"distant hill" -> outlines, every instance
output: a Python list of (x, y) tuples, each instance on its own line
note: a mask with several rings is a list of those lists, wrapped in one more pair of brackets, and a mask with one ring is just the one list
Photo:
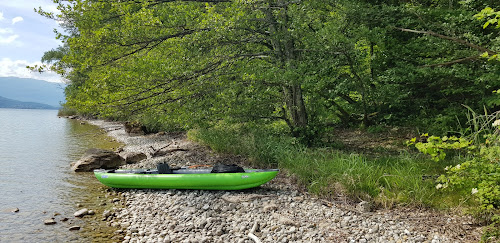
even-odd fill
[(53, 83), (41, 80), (23, 78), (9, 77), (0, 77), (0, 96), (9, 99), (16, 101), (27, 102), (31, 102), (44, 104), (48, 105), (52, 107), (60, 107), (60, 103), (65, 101), (64, 94), (64, 90), (65, 84), (59, 83)]
[(9, 99), (4, 97), (0, 96), (0, 108), (6, 108), (25, 109), (58, 109), (58, 107), (50, 106), (50, 105), (33, 102), (26, 102)]

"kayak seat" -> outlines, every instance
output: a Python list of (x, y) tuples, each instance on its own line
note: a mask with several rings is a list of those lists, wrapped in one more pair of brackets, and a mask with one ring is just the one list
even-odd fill
[(168, 164), (166, 163), (161, 163), (157, 165), (158, 174), (171, 174), (173, 173)]
[(235, 164), (230, 164), (230, 165), (219, 163), (218, 163), (214, 165), (212, 170), (211, 173), (244, 173), (245, 171), (243, 168)]

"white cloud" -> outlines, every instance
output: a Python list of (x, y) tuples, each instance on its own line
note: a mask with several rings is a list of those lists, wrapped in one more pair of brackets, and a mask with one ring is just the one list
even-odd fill
[(43, 80), (51, 82), (55, 82), (62, 83), (63, 79), (57, 74), (53, 72), (45, 72), (41, 73), (37, 72), (33, 72), (25, 67), (27, 66), (42, 65), (42, 62), (37, 62), (31, 63), (25, 60), (12, 60), (8, 58), (2, 58), (0, 61), (0, 77), (10, 77), (29, 78)]
[(12, 23), (14, 26), (15, 23), (22, 22), (24, 19), (21, 17), (19, 16), (12, 19)]
[(9, 28), (0, 28), (0, 34), (9, 34), (13, 33), (13, 30)]
[(4, 20), (3, 12), (0, 12), (0, 21)]
[[(12, 34), (15, 32), (11, 29), (9, 28), (0, 28), (0, 45), (6, 45), (15, 43), (16, 39), (20, 36), (16, 34)], [(18, 42), (17, 44), (19, 44)]]
[(0, 45), (5, 45), (10, 44), (15, 42), (15, 41), (19, 36), (20, 35), (15, 35), (1, 36), (0, 34)]

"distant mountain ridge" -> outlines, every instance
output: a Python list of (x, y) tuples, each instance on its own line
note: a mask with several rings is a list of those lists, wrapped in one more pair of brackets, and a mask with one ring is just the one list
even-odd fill
[(60, 104), (65, 101), (64, 90), (66, 85), (61, 83), (53, 83), (41, 80), (12, 77), (0, 77), (0, 96), (7, 99), (22, 102), (29, 102), (45, 104), (51, 107), (60, 107)]
[(4, 97), (0, 96), (0, 108), (5, 108), (24, 109), (58, 109), (57, 107), (51, 106), (50, 105), (33, 102), (26, 102), (9, 99)]

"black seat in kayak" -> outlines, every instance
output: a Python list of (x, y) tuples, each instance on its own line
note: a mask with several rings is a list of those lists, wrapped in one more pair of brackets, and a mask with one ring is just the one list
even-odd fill
[(243, 168), (237, 165), (233, 164), (227, 165), (228, 164), (216, 163), (218, 164), (214, 165), (212, 170), (211, 173), (244, 173), (245, 171)]
[(162, 163), (157, 165), (158, 174), (171, 174), (173, 173), (168, 164), (166, 163)]

